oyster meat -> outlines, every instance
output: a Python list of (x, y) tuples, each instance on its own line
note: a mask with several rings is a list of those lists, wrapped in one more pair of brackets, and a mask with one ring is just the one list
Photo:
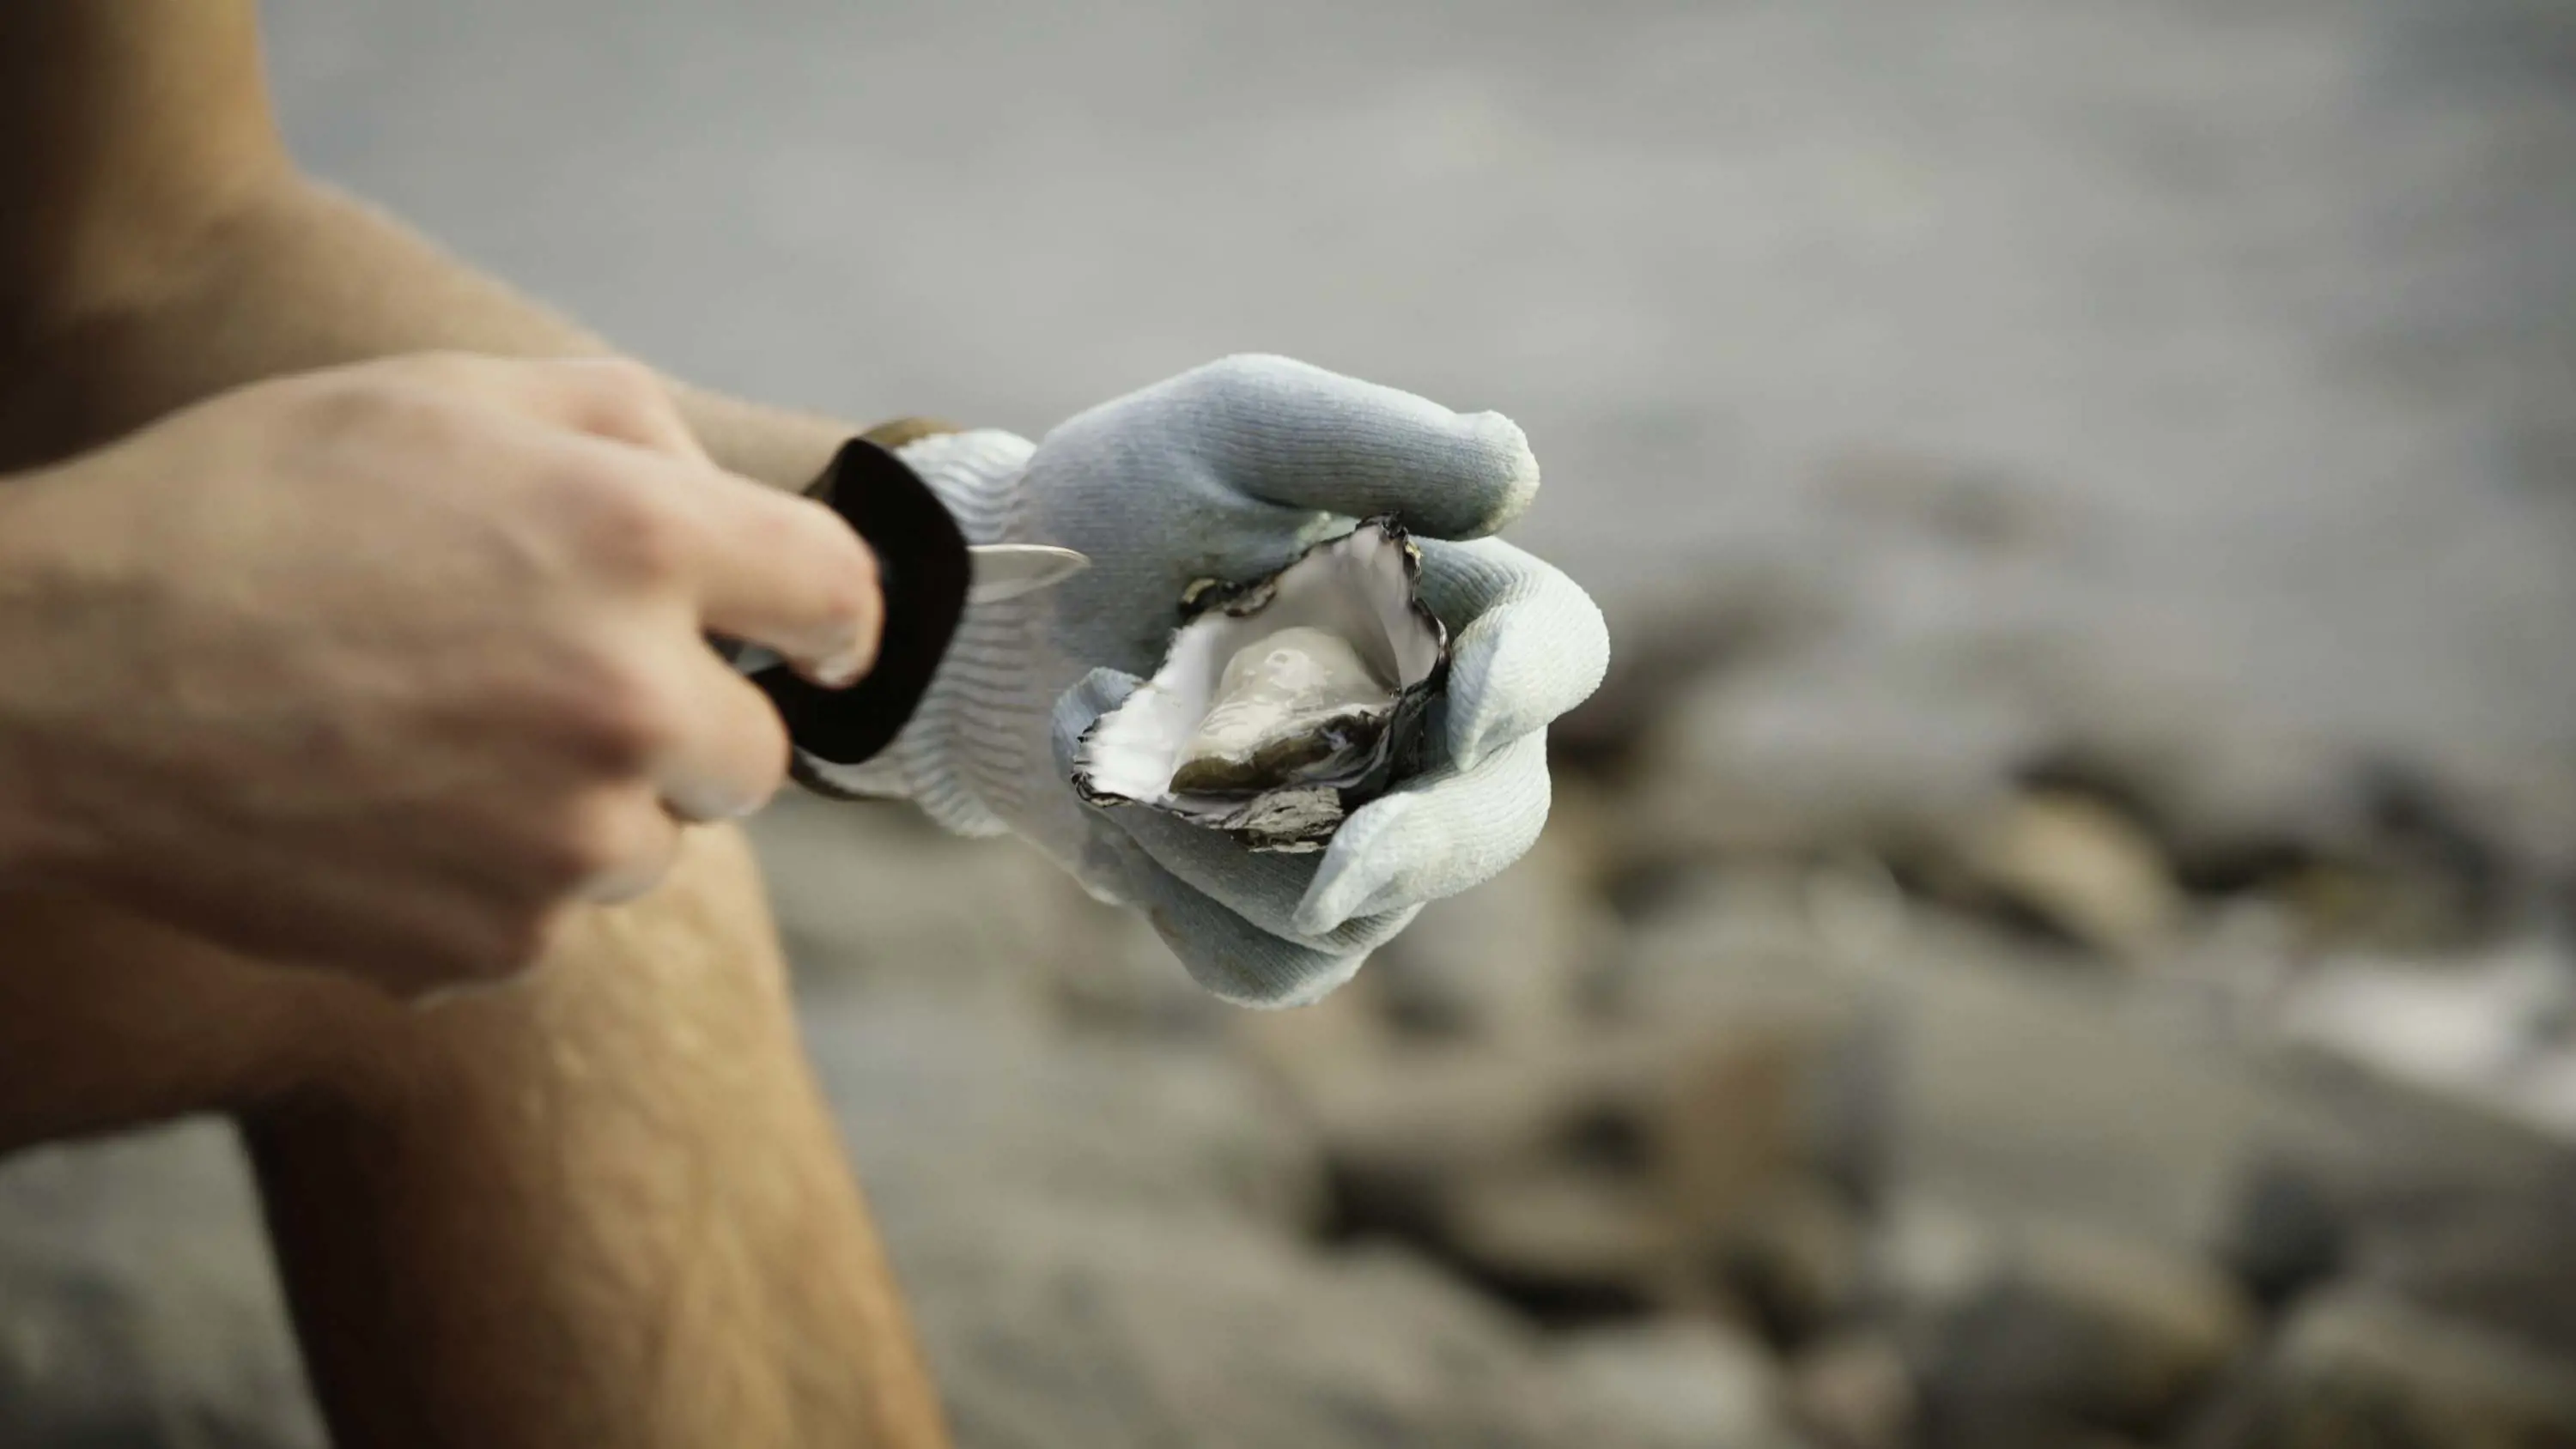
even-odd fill
[(1419, 552), (1392, 519), (1373, 519), (1342, 537), (1316, 545), (1275, 574), (1240, 585), (1202, 584), (1182, 601), (1190, 616), (1175, 633), (1160, 669), (1119, 707), (1095, 720), (1076, 748), (1072, 783), (1084, 798), (1098, 804), (1142, 806), (1235, 834), (1258, 851), (1319, 851), (1347, 815), (1417, 764), (1425, 711), (1446, 677), (1446, 630), (1418, 598)]

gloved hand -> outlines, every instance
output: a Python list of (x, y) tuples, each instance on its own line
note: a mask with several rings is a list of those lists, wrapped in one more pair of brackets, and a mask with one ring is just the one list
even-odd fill
[[(1549, 807), (1544, 726), (1597, 688), (1608, 662), (1605, 624), (1588, 595), (1553, 567), (1489, 537), (1529, 505), (1539, 472), (1520, 429), (1499, 414), (1458, 415), (1420, 398), (1281, 358), (1247, 355), (1216, 362), (1077, 415), (1035, 445), (1005, 432), (929, 433), (896, 451), (943, 498), (972, 543), (1060, 543), (1090, 555), (1093, 567), (1056, 589), (969, 611), (915, 717), (895, 744), (864, 767), (817, 772), (844, 789), (909, 797), (947, 827), (972, 835), (1012, 831), (1036, 843), (1100, 897), (1141, 906), (1196, 980), (1227, 999), (1269, 1006), (1311, 1001), (1341, 982), (1428, 901), (1486, 881), (1533, 844)], [(1451, 630), (1452, 666), (1445, 701), (1431, 715), (1425, 771), (1353, 813), (1323, 853), (1255, 854), (1231, 839), (1138, 806), (1097, 808), (1078, 801), (1068, 781), (1074, 741), (1159, 665), (1190, 582), (1257, 577), (1377, 513), (1396, 515), (1421, 543), (1423, 599)]]

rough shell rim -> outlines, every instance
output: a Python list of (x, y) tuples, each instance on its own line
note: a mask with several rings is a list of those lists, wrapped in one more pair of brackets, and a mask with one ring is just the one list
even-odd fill
[[(1429, 704), (1445, 687), (1451, 660), (1447, 627), (1420, 597), (1422, 553), (1405, 528), (1390, 514), (1364, 519), (1349, 531), (1314, 543), (1268, 574), (1237, 585), (1204, 578), (1185, 590), (1174, 635), (1214, 610), (1244, 618), (1270, 605), (1279, 579), (1317, 551), (1344, 545), (1363, 531), (1374, 530), (1397, 548), (1407, 610), (1432, 638), (1435, 661), (1421, 680), (1398, 690), (1384, 731), (1389, 743), (1360, 777), (1346, 785), (1288, 785), (1245, 799), (1221, 816), (1176, 809), (1158, 802), (1096, 788), (1078, 762), (1070, 780), (1080, 800), (1105, 809), (1137, 805), (1234, 836), (1259, 853), (1308, 853), (1321, 850), (1352, 812), (1383, 794), (1397, 778), (1417, 772), (1422, 762)], [(1075, 761), (1086, 759), (1094, 736), (1114, 710), (1095, 719), (1077, 739)]]

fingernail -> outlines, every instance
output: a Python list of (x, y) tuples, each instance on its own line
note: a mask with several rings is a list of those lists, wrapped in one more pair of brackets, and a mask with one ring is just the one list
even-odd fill
[(664, 798), (667, 809), (682, 820), (692, 822), (711, 822), (739, 819), (755, 813), (768, 801), (766, 796), (745, 797), (734, 792), (700, 785), (683, 785), (666, 786)]
[(872, 662), (871, 656), (863, 651), (854, 650), (829, 658), (816, 667), (817, 682), (828, 688), (844, 688), (861, 678)]

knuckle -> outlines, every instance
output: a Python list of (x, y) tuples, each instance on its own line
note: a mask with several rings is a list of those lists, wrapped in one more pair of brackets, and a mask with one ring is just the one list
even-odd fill
[(587, 562), (613, 577), (649, 585), (672, 581), (682, 574), (691, 550), (687, 521), (649, 492), (632, 486), (611, 469), (586, 465), (567, 470), (564, 489), (573, 496), (579, 521), (580, 545)]
[[(639, 849), (638, 832), (607, 791), (565, 803), (531, 844), (528, 883), (536, 893), (519, 910), (532, 919), (545, 907), (579, 892), (601, 879), (621, 874), (634, 864)], [(509, 912), (494, 919), (508, 920)]]
[(395, 375), (355, 369), (282, 384), (293, 402), (311, 422), (330, 435), (373, 431), (391, 422), (419, 417), (435, 410), (425, 390), (404, 383)]
[(668, 403), (667, 392), (659, 375), (651, 368), (630, 358), (604, 356), (570, 361), (560, 365), (575, 370), (591, 389), (600, 396), (658, 409)]
[(571, 379), (587, 425), (594, 431), (641, 443), (666, 444), (689, 436), (675, 404), (661, 378), (648, 367), (624, 358), (602, 358), (562, 364)]
[(472, 947), (479, 955), (479, 968), (470, 973), (474, 979), (489, 982), (504, 981), (518, 976), (533, 968), (547, 952), (555, 919), (553, 911), (537, 904), (518, 904), (492, 914), (483, 924)]
[(382, 418), (452, 417), (466, 407), (466, 401), (484, 396), (483, 361), (461, 353), (422, 353), (339, 369), (319, 376), (328, 388), (341, 396), (349, 410)]
[(468, 405), (451, 392), (401, 372), (351, 369), (289, 384), (308, 439), (327, 449), (363, 447), (379, 451), (392, 446), (413, 457), (451, 457), (466, 447), (474, 429)]
[(575, 747), (615, 777), (637, 773), (675, 747), (684, 731), (681, 713), (669, 690), (649, 671), (624, 658), (608, 654), (570, 672), (564, 682), (568, 695), (563, 712), (568, 736)]
[(560, 861), (569, 871), (576, 885), (623, 871), (634, 862), (638, 842), (627, 811), (614, 799), (603, 797), (581, 802), (568, 812), (558, 841)]

